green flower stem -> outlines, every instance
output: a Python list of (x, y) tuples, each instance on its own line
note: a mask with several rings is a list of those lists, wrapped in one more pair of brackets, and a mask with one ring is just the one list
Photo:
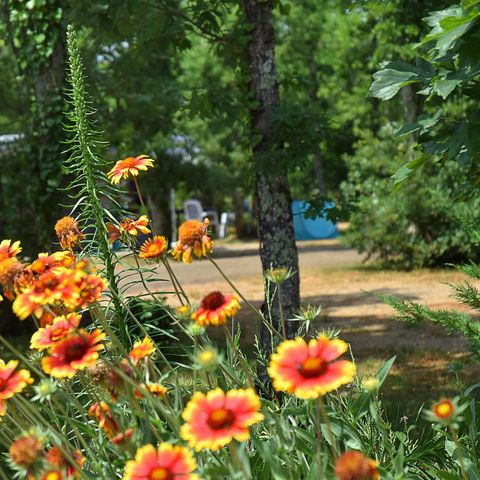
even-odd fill
[[(172, 282), (178, 295), (178, 291), (179, 289), (181, 293), (185, 300), (188, 304), (189, 305), (191, 304), (189, 298), (185, 292), (174, 271), (172, 267), (169, 262), (168, 258), (166, 257), (162, 258), (163, 263), (168, 272)], [(179, 295), (179, 299), (182, 305), (184, 305), (184, 304), (181, 299)]]
[(100, 200), (102, 195), (108, 196), (110, 185), (105, 185), (101, 192), (98, 184), (102, 179), (106, 182), (102, 161), (95, 152), (95, 145), (100, 144), (96, 139), (97, 133), (93, 130), (88, 116), (93, 112), (89, 109), (86, 91), (83, 62), (80, 55), (76, 33), (70, 25), (67, 30), (67, 48), (69, 65), (68, 80), (71, 88), (68, 93), (72, 110), (67, 114), (72, 124), (69, 129), (74, 135), (70, 143), (71, 156), (66, 165), (79, 177), (70, 185), (70, 189), (77, 189), (80, 185), (80, 191), (76, 195), (85, 197), (82, 214), (85, 221), (93, 219), (96, 231), (91, 241), (91, 246), (99, 256), (103, 263), (113, 302), (117, 322), (122, 342), (127, 346), (129, 341), (127, 329), (120, 301), (119, 302), (120, 292), (117, 282), (114, 265), (106, 234), (106, 226), (104, 218), (105, 210)]
[(457, 433), (455, 429), (451, 424), (449, 428), (450, 433), (455, 444), (457, 449), (457, 454), (460, 466), (462, 477), (463, 480), (468, 480), (468, 478), (465, 467), (462, 450), (462, 447), (459, 440)]
[[(159, 410), (163, 417), (170, 426), (174, 432), (178, 433), (180, 426), (178, 419), (178, 416), (169, 402), (158, 401), (147, 389), (143, 389), (142, 393), (150, 402), (154, 406), (156, 410)], [(138, 384), (129, 376), (123, 371), (111, 363), (107, 363), (124, 382), (130, 385), (133, 389), (138, 388)], [(134, 404), (135, 410), (138, 412), (140, 417), (148, 421), (148, 417), (144, 414), (142, 409), (134, 397), (130, 399)], [(163, 402), (167, 405), (169, 411), (165, 411), (163, 407)], [(158, 434), (155, 430), (155, 434), (160, 441)]]
[[(144, 335), (150, 337), (149, 333), (146, 330), (143, 326), (138, 320), (126, 303), (122, 303), (124, 307), (135, 323), (137, 325)], [(161, 358), (165, 363), (168, 368), (173, 372), (174, 370), (170, 363), (164, 355), (160, 348), (157, 347), (156, 352), (158, 352)]]
[(228, 342), (233, 352), (241, 364), (246, 375), (249, 387), (254, 388), (254, 382), (251, 370), (246, 360), (238, 348), (235, 344), (233, 339), (226, 325), (223, 326), (223, 328)]
[(133, 181), (135, 185), (136, 189), (142, 208), (143, 212), (148, 216), (148, 210), (143, 199), (139, 185), (138, 180), (136, 176), (132, 175)]
[[(162, 257), (161, 260), (165, 267), (170, 278), (178, 298), (182, 306), (185, 304), (181, 296), (181, 293), (186, 301), (190, 304), (188, 298), (173, 271), (166, 258)], [(133, 175), (133, 179), (136, 189), (143, 211), (147, 216), (150, 220), (150, 213), (144, 201), (139, 184), (137, 177)], [(134, 255), (138, 269), (139, 267), (138, 259), (134, 253)], [(157, 232), (153, 232), (154, 234)]]
[(323, 472), (321, 454), (322, 433), (321, 430), (321, 417), (319, 401), (318, 397), (315, 404), (316, 418), (316, 437), (317, 443), (316, 456), (318, 472), (318, 476), (319, 480), (322, 480), (323, 476)]
[(235, 440), (232, 440), (232, 441), (229, 445), (232, 460), (234, 464), (239, 470), (242, 474), (245, 480), (250, 480), (249, 476), (245, 470), (242, 462), (239, 455), (237, 445)]
[(338, 456), (336, 447), (335, 438), (330, 420), (323, 401), (323, 397), (321, 395), (317, 400), (317, 404), (321, 415), (325, 424), (326, 424), (329, 436), (330, 444), (332, 453), (335, 460)]
[(215, 267), (220, 274), (226, 281), (244, 303), (249, 306), (252, 311), (257, 315), (265, 326), (269, 331), (272, 336), (274, 332), (281, 340), (285, 340), (284, 336), (268, 322), (266, 320), (261, 312), (247, 300), (244, 296), (231, 281), (228, 277), (223, 271), (215, 260), (210, 256), (207, 257)]
[(39, 377), (46, 378), (45, 374), (41, 370), (36, 367), (34, 363), (29, 360), (28, 358), (23, 355), (14, 347), (0, 334), (0, 343), (1, 343), (16, 356), (16, 358), (20, 360), (32, 371)]
[(282, 302), (281, 290), (281, 286), (282, 285), (278, 284), (277, 289), (277, 295), (279, 310), (281, 324), (283, 337), (287, 338), (286, 324), (285, 319)]

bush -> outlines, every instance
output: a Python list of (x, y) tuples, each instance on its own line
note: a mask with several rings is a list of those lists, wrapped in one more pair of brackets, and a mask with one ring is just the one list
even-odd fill
[(377, 137), (367, 133), (359, 143), (355, 154), (347, 158), (349, 169), (348, 179), (342, 185), (342, 192), (358, 208), (351, 214), (351, 223), (346, 235), (347, 242), (370, 258), (378, 259), (386, 266), (408, 268), (443, 265), (447, 263), (479, 258), (475, 244), (465, 232), (458, 218), (458, 212), (466, 208), (472, 211), (478, 220), (480, 201), (476, 199), (460, 201), (457, 194), (467, 179), (465, 170), (452, 161), (440, 171), (427, 164), (422, 171), (399, 189), (392, 193), (392, 176), (407, 159), (410, 146), (406, 140), (402, 142), (392, 136), (397, 127), (390, 125), (380, 131)]

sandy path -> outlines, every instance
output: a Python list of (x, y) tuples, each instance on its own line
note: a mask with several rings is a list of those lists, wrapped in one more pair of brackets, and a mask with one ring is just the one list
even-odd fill
[[(422, 270), (411, 272), (388, 272), (369, 269), (361, 265), (361, 257), (353, 250), (342, 248), (333, 241), (324, 245), (308, 247), (299, 254), (303, 303), (321, 304), (323, 308), (318, 327), (342, 327), (342, 336), (351, 342), (358, 356), (370, 355), (374, 352), (393, 353), (407, 349), (425, 349), (458, 352), (466, 350), (465, 342), (455, 336), (447, 336), (443, 329), (428, 325), (413, 329), (390, 318), (394, 312), (377, 297), (382, 294), (390, 294), (417, 301), (435, 308), (462, 308), (451, 296), (451, 288), (445, 283), (460, 282), (466, 278), (458, 272), (442, 270), (438, 271)], [(260, 261), (257, 255), (245, 255), (238, 257), (217, 259), (222, 269), (250, 301), (257, 305), (261, 303), (263, 295), (263, 286)], [(229, 287), (209, 261), (197, 261), (190, 265), (174, 264), (174, 269), (185, 289), (194, 301), (198, 301), (207, 293), (213, 290), (230, 291)], [(256, 318), (248, 308), (243, 308), (238, 318), (242, 325), (242, 341), (250, 345), (257, 330)], [(151, 283), (151, 289), (155, 291), (170, 291), (169, 281)], [(136, 287), (128, 293), (137, 295), (142, 289)], [(162, 277), (168, 277), (160, 267), (157, 273)]]

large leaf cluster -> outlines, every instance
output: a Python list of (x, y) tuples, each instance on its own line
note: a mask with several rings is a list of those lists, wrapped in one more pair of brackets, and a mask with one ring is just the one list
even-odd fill
[[(480, 157), (480, 141), (478, 135), (480, 124), (478, 105), (480, 94), (478, 83), (480, 72), (480, 58), (478, 47), (480, 36), (480, 2), (476, 0), (466, 0), (457, 5), (432, 13), (426, 18), (430, 31), (418, 45), (418, 57), (414, 65), (397, 61), (386, 63), (381, 70), (374, 75), (374, 81), (370, 89), (370, 95), (385, 100), (393, 98), (400, 90), (408, 85), (414, 85), (419, 95), (423, 95), (428, 108), (415, 122), (405, 125), (396, 135), (418, 135), (418, 155), (403, 166), (395, 175), (395, 184), (400, 184), (427, 161), (455, 161), (468, 170), (472, 181), (477, 184), (480, 177), (479, 163)], [(449, 105), (461, 102), (463, 107), (454, 115), (448, 115)]]

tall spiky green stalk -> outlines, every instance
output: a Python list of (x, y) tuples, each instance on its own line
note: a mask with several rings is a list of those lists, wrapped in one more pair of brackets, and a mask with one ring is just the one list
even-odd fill
[(128, 343), (128, 338), (119, 289), (115, 272), (115, 268), (106, 233), (106, 218), (108, 213), (100, 198), (112, 205), (116, 205), (114, 198), (116, 191), (107, 179), (105, 171), (108, 163), (96, 153), (104, 143), (99, 140), (99, 133), (95, 130), (92, 115), (96, 112), (91, 106), (87, 96), (84, 69), (78, 46), (77, 34), (70, 25), (67, 30), (67, 41), (68, 67), (67, 78), (69, 86), (67, 93), (71, 110), (66, 114), (71, 123), (65, 127), (73, 136), (69, 142), (69, 158), (65, 164), (70, 175), (74, 178), (68, 188), (72, 198), (76, 200), (74, 212), (78, 209), (77, 218), (86, 235), (86, 241), (83, 246), (85, 252), (100, 259), (104, 266), (104, 273), (107, 278), (116, 318), (122, 340)]

